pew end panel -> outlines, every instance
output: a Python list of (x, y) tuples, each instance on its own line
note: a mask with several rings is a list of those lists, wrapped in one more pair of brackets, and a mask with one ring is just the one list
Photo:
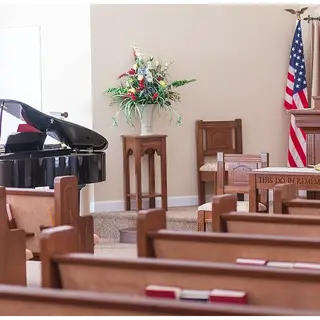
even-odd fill
[(24, 230), (14, 229), (12, 230), (8, 230), (7, 235), (6, 245), (5, 266), (5, 283), (15, 285), (27, 285), (26, 255), (26, 241), (25, 234)]
[(77, 226), (78, 232), (79, 250), (82, 252), (90, 253), (94, 254), (94, 224), (93, 217), (90, 213), (86, 215), (79, 216), (79, 220)]
[(298, 190), (296, 185), (291, 183), (282, 183), (284, 184), (279, 184), (275, 185), (274, 190), (274, 213), (282, 214), (283, 213), (289, 213), (284, 209), (286, 209), (283, 205), (283, 201), (293, 200), (294, 199), (298, 198)]
[(0, 187), (0, 283), (10, 284), (17, 285), (26, 285), (26, 247), (25, 234), (23, 230), (17, 230), (19, 229), (11, 230), (9, 229), (7, 212), (6, 199), (6, 190), (4, 187)]
[(60, 279), (59, 272), (57, 264), (53, 261), (53, 256), (57, 254), (62, 254), (80, 251), (79, 244), (78, 240), (79, 234), (78, 230), (73, 227), (69, 226), (60, 226), (55, 228), (47, 229), (43, 230), (40, 236), (41, 255), (40, 255), (42, 267), (42, 287), (63, 288)]
[(137, 223), (137, 245), (138, 257), (156, 257), (154, 250), (153, 244), (153, 240), (148, 236), (149, 232), (155, 231), (163, 229), (166, 229), (166, 211), (163, 209), (151, 209), (147, 210), (143, 210), (138, 212)]

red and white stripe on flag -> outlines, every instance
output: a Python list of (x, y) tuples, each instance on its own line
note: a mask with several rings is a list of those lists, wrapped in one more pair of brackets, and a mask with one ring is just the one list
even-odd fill
[[(284, 106), (287, 110), (308, 108), (308, 102), (305, 65), (303, 49), (301, 26), (301, 22), (298, 20), (291, 48), (289, 65)], [(291, 116), (289, 137), (288, 158), (288, 167), (305, 167), (307, 163), (306, 158), (306, 133), (301, 129), (296, 126), (295, 118), (292, 114)]]

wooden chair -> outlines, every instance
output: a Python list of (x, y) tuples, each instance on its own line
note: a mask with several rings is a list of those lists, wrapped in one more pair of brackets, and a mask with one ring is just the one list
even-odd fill
[(106, 294), (91, 292), (37, 288), (24, 288), (17, 286), (8, 286), (0, 285), (0, 315), (3, 316), (150, 316), (154, 315), (163, 316), (221, 316), (296, 316), (313, 316), (319, 314), (319, 311), (313, 311), (304, 309), (290, 308), (260, 307), (244, 305), (216, 304), (206, 304), (194, 302), (176, 301), (127, 295), (123, 294)]
[(320, 217), (316, 216), (277, 214), (268, 214), (264, 215), (257, 213), (242, 213), (236, 212), (237, 199), (235, 195), (229, 195), (218, 195), (213, 197), (212, 206), (213, 213), (212, 226), (212, 231), (215, 232), (243, 233), (248, 234), (263, 234), (289, 236), (300, 237), (320, 237)]
[[(229, 154), (227, 155), (221, 152), (218, 152), (217, 157), (217, 194), (249, 194), (249, 176), (247, 172), (259, 168), (268, 167), (269, 163), (269, 153), (262, 153), (259, 155)], [(208, 202), (198, 207), (198, 231), (205, 231), (206, 222), (211, 221), (212, 217), (212, 203)], [(260, 212), (268, 212), (268, 190), (262, 190), (260, 193), (260, 201), (259, 206)], [(243, 212), (249, 212), (249, 201), (238, 201), (236, 211)], [(225, 177), (225, 169), (227, 169), (227, 177)]]
[[(201, 290), (224, 289), (245, 291), (248, 296), (249, 304), (257, 306), (271, 306), (283, 308), (320, 309), (318, 298), (320, 291), (320, 270), (296, 270), (237, 265), (225, 263), (199, 262), (194, 261), (145, 258), (133, 259), (109, 259), (83, 253), (67, 253), (77, 251), (77, 232), (73, 227), (63, 226), (44, 230), (41, 235), (42, 286), (67, 290), (75, 290), (122, 294), (129, 294), (133, 296), (144, 296), (146, 287), (153, 284), (161, 286), (173, 286), (193, 290)], [(61, 247), (61, 243), (68, 244)]]
[(235, 263), (238, 258), (253, 259), (260, 259), (269, 261), (288, 262), (316, 263), (320, 265), (320, 238), (294, 237), (275, 235), (253, 234), (244, 234), (213, 232), (209, 233), (199, 232), (187, 232), (166, 230), (166, 212), (162, 209), (151, 209), (138, 212), (137, 231), (138, 229), (138, 257), (203, 261)]
[(213, 194), (216, 194), (216, 190), (217, 186), (216, 182), (217, 170), (217, 165), (215, 157), (217, 156), (217, 152), (235, 153), (241, 154), (243, 152), (242, 141), (242, 119), (236, 119), (232, 121), (210, 121), (196, 120), (196, 137), (197, 159), (198, 189), (199, 205), (205, 204), (205, 182), (213, 182)]
[(275, 186), (274, 191), (274, 202), (273, 200), (274, 208), (274, 213), (284, 214), (307, 215), (320, 215), (320, 200), (311, 200), (304, 198), (300, 198), (298, 194), (298, 190), (296, 185), (289, 183), (279, 184)]
[(94, 248), (93, 218), (91, 214), (79, 216), (78, 201), (78, 184), (76, 176), (55, 177), (54, 184), (54, 190), (47, 189), (47, 190), (26, 189), (18, 188), (6, 188), (7, 198), (7, 203), (10, 209), (10, 214), (8, 215), (10, 228), (14, 229), (17, 228), (25, 230), (27, 247), (33, 254), (35, 259), (39, 259), (40, 248), (39, 237), (41, 230), (51, 227), (62, 225), (68, 225), (75, 226), (79, 231), (79, 236), (78, 240), (80, 244), (80, 250), (83, 252), (89, 252), (93, 253)]

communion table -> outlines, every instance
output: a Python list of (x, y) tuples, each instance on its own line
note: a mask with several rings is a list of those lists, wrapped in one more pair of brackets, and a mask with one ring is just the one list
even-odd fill
[[(253, 170), (249, 173), (249, 181), (250, 185), (249, 190), (249, 212), (258, 212), (258, 194), (259, 190), (264, 189), (273, 189), (276, 184), (289, 183), (293, 183), (297, 185), (298, 189), (302, 190), (313, 191), (320, 191), (320, 171), (317, 171), (313, 168), (299, 168), (277, 167), (267, 167), (265, 168)], [(269, 208), (268, 202), (266, 207)]]

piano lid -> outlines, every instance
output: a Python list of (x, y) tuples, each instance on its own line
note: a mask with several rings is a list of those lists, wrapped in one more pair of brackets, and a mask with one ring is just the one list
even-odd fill
[[(0, 99), (0, 113), (7, 112), (13, 116), (24, 121), (36, 129), (59, 141), (73, 149), (86, 150), (84, 149), (101, 150), (105, 150), (108, 146), (108, 141), (101, 135), (94, 131), (82, 126), (63, 120), (54, 117), (41, 112), (22, 102), (16, 100), (4, 99)], [(0, 124), (1, 126), (2, 119), (0, 119)]]

